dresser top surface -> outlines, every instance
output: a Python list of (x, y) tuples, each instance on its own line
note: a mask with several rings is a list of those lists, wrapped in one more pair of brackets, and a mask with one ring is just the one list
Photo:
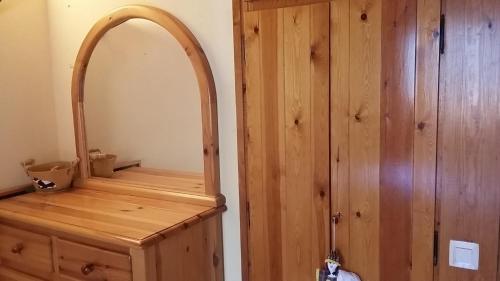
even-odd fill
[(5, 199), (0, 201), (0, 221), (15, 223), (21, 223), (33, 227), (81, 236), (92, 239), (125, 246), (142, 246), (158, 239), (162, 239), (175, 231), (223, 211), (224, 207), (217, 208), (208, 206), (203, 206), (182, 202), (176, 202), (81, 188), (75, 188), (68, 191), (56, 193), (32, 193)]

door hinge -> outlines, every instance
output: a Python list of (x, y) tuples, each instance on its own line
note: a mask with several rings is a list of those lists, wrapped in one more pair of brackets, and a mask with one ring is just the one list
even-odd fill
[(439, 231), (435, 230), (437, 231), (434, 231), (434, 235), (433, 250), (433, 265), (436, 266), (437, 266), (438, 262), (439, 250)]
[(445, 31), (446, 23), (446, 18), (444, 14), (442, 14), (440, 18), (440, 31), (439, 46), (440, 54), (444, 54), (445, 52), (445, 35), (446, 29)]
[(247, 200), (246, 207), (247, 213), (248, 227), (250, 230), (251, 222), (250, 208), (250, 204)]
[(246, 64), (246, 52), (247, 50), (245, 48), (245, 38), (242, 34), (241, 40), (241, 44), (240, 49), (241, 47), (242, 61), (242, 67), (245, 68)]

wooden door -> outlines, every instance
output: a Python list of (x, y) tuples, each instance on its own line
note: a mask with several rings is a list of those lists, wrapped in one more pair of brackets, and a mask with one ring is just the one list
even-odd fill
[(293, 281), (314, 280), (315, 269), (322, 265), (330, 246), (329, 200), (330, 196), (329, 167), (329, 3), (244, 12), (244, 85), (245, 149), (248, 227), (248, 263), (250, 280), (282, 280)]
[[(440, 231), (439, 262), (436, 281), (489, 281), (500, 280), (498, 269), (500, 206), (500, 0), (443, 0), (443, 12), (446, 16), (445, 53), (441, 56), (440, 87), (438, 165), (438, 193), (440, 205), (438, 211), (438, 229)], [(475, 271), (453, 268), (448, 265), (449, 240), (462, 240), (480, 243), (479, 271)]]

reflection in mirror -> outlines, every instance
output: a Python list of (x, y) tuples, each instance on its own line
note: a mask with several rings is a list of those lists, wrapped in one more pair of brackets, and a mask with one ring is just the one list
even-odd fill
[[(203, 185), (203, 155), (202, 126), (200, 96), (197, 79), (192, 64), (182, 47), (171, 34), (161, 27), (152, 22), (140, 19), (132, 19), (109, 31), (99, 42), (92, 55), (87, 71), (84, 90), (85, 94), (84, 107), (87, 142), (92, 176), (132, 182), (155, 184), (175, 181), (179, 188), (186, 186), (202, 189)], [(190, 183), (177, 183), (177, 174), (181, 174), (184, 182), (190, 179)]]

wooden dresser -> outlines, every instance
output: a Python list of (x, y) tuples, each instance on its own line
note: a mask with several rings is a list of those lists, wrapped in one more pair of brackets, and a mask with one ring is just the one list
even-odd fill
[[(219, 281), (223, 280), (222, 228), (221, 214), (225, 209), (225, 197), (220, 193), (219, 172), (219, 157), (216, 91), (211, 69), (203, 50), (195, 37), (183, 23), (167, 12), (151, 6), (132, 5), (120, 8), (101, 18), (92, 28), (84, 39), (73, 68), (72, 97), (76, 150), (79, 161), (79, 172), (71, 190), (57, 193), (33, 193), (10, 198), (0, 201), (0, 280), (129, 281)], [(197, 175), (187, 171), (178, 172), (162, 169), (130, 166), (125, 169), (116, 169), (109, 178), (96, 177), (92, 172), (87, 142), (84, 106), (84, 81), (91, 56), (98, 42), (110, 30), (130, 20), (141, 19), (158, 24), (178, 42), (193, 66), (200, 94), (202, 139), (203, 147), (199, 147), (203, 163), (203, 172)], [(150, 121), (151, 130), (157, 129)], [(151, 145), (146, 142), (140, 146)]]
[(10, 198), (0, 201), (0, 280), (63, 280), (67, 281), (86, 280), (98, 281), (207, 280), (223, 280), (223, 266), (221, 224), (221, 214), (225, 207), (211, 207), (209, 203), (194, 199), (193, 203), (168, 201), (163, 199), (154, 199), (142, 196), (137, 192), (133, 195), (127, 195), (125, 190), (104, 191), (97, 187), (88, 186), (84, 188), (77, 188), (64, 192), (47, 194), (33, 193)]

